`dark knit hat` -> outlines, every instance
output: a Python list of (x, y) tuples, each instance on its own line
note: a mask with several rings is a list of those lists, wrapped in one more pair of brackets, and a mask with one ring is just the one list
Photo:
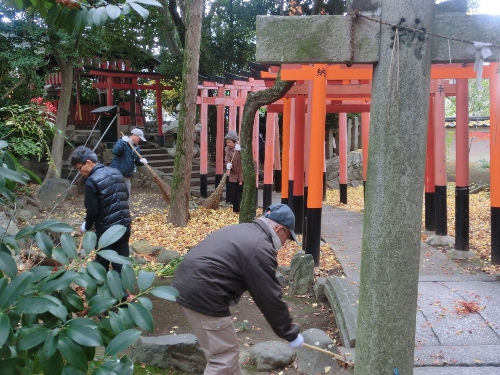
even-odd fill
[(233, 141), (236, 142), (238, 141), (238, 136), (236, 131), (232, 130), (227, 133), (227, 134), (224, 138), (225, 140), (228, 139)]

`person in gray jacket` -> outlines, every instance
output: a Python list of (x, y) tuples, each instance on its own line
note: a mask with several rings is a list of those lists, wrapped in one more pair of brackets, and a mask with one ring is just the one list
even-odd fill
[(242, 295), (247, 289), (277, 336), (289, 342), (290, 347), (295, 348), (304, 345), (299, 324), (294, 324), (287, 305), (282, 299), (282, 289), (276, 277), (277, 259), (277, 251), (290, 239), (297, 240), (294, 232), (295, 218), (290, 208), (283, 204), (273, 204), (266, 209), (262, 217), (251, 222), (227, 226), (210, 234), (186, 254), (175, 273), (172, 284), (180, 293), (176, 300), (181, 306), (204, 354), (207, 361), (204, 375), (241, 374), (238, 341), (229, 306), (237, 304)]

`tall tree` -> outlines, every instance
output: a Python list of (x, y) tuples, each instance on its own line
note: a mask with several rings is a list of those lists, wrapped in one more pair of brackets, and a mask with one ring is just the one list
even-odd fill
[(188, 203), (190, 198), (192, 159), (192, 150), (195, 138), (196, 108), (196, 104), (198, 89), (198, 69), (201, 34), (202, 12), (203, 0), (190, 0), (187, 2), (186, 25), (186, 37), (185, 42), (181, 94), (181, 103), (175, 161), (172, 185), (172, 198), (168, 218), (168, 222), (178, 226), (186, 226), (189, 218)]

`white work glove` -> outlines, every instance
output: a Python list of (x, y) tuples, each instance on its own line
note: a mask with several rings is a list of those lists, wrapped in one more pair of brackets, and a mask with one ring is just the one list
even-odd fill
[(227, 163), (226, 167), (229, 171), (232, 167), (232, 163)]
[(288, 343), (290, 348), (298, 348), (302, 347), (304, 343), (304, 339), (302, 335), (301, 336), (300, 332), (295, 340)]
[(124, 135), (123, 137), (122, 135), (122, 140), (124, 140), (126, 142), (130, 142), (130, 141), (129, 137)]
[(237, 151), (241, 151), (241, 148), (240, 144), (236, 144), (235, 146), (235, 150)]
[(148, 164), (148, 162), (146, 158), (142, 158), (138, 160), (143, 164)]
[(81, 233), (85, 233), (87, 231), (86, 228), (86, 223), (84, 220), (83, 224), (82, 224), (80, 229)]

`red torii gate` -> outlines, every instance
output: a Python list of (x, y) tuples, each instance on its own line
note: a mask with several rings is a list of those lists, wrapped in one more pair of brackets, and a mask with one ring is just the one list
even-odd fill
[[(357, 66), (349, 68), (344, 68), (338, 65), (333, 67), (324, 65), (305, 66), (301, 66), (297, 69), (297, 65), (283, 65), (281, 74), (282, 80), (295, 80), (308, 78), (318, 85), (315, 92), (313, 89), (312, 111), (316, 121), (323, 124), (321, 128), (324, 128), (324, 122), (325, 104), (320, 104), (317, 102), (324, 102), (327, 97), (327, 91), (332, 86), (326, 86), (326, 82), (332, 79), (340, 79), (345, 82), (348, 79), (366, 79), (371, 78), (371, 66), (367, 69), (357, 65), (358, 69), (352, 69)], [(431, 71), (431, 78), (435, 79), (454, 78), (459, 78), (466, 79), (475, 77), (475, 73), (470, 66), (458, 64), (452, 64), (448, 65), (434, 65)], [(320, 228), (320, 219), (321, 215), (316, 212), (321, 210), (321, 203), (319, 197), (320, 196), (319, 181), (320, 172), (319, 170), (314, 174), (315, 192), (312, 198), (308, 198), (308, 210), (312, 209), (313, 215), (313, 220), (308, 217), (308, 230), (310, 221), (314, 221), (314, 218), (319, 218), (319, 222), (314, 224), (315, 228)], [(466, 176), (462, 173), (458, 172), (459, 168), (457, 164), (457, 187), (461, 189), (468, 188), (468, 159), (465, 163), (463, 156), (460, 165), (460, 169), (467, 170)], [(315, 156), (310, 157), (309, 165), (311, 174), (312, 172), (311, 167), (316, 166), (316, 170), (321, 163), (321, 159), (325, 159), (318, 153), (310, 153)], [(495, 104), (498, 99), (498, 94), (495, 95), (495, 87), (494, 89), (495, 80), (491, 80), (493, 88), (490, 90), (492, 107), (491, 111), (492, 115), (496, 113)], [(484, 78), (492, 78), (495, 71), (498, 75), (498, 66), (490, 65), (490, 67), (485, 67)], [(492, 180), (492, 227), (495, 220), (493, 213), (498, 206), (497, 198), (495, 198), (493, 184)], [(306, 243), (306, 248), (319, 248), (319, 237), (310, 240), (309, 247)], [(446, 94), (451, 95), (455, 94), (448, 84), (441, 82)], [(494, 257), (493, 252), (494, 244), (497, 243), (500, 245), (500, 234), (496, 240), (492, 231), (492, 262)], [(319, 138), (315, 141), (323, 141), (320, 130), (313, 133)], [(460, 139), (464, 138), (463, 134), (464, 130), (457, 130), (457, 135)], [(490, 122), (492, 131), (497, 124), (498, 120)], [(491, 150), (492, 154), (491, 159), (493, 168), (493, 155), (496, 151), (492, 144)], [(314, 148), (315, 140), (309, 142), (311, 151)], [(468, 125), (464, 128), (467, 135), (466, 141), (468, 138)], [(444, 142), (442, 147), (438, 146), (436, 150), (444, 149)], [(460, 185), (467, 179), (466, 187)], [(468, 124), (468, 114), (465, 114), (466, 118), (466, 124)], [(458, 250), (468, 250), (468, 240), (467, 243), (467, 249), (462, 249), (458, 248)], [(461, 156), (468, 153), (459, 152)], [(324, 98), (317, 101), (316, 97)], [(442, 121), (444, 126), (444, 111)], [(314, 128), (320, 128), (320, 125), (312, 127)], [(317, 110), (315, 110), (315, 102), (316, 102)], [(311, 176), (308, 181), (311, 182)], [(368, 144), (365, 140), (364, 144)], [(467, 195), (467, 203), (468, 201), (468, 193)], [(305, 74), (304, 70), (308, 71)], [(267, 75), (263, 74), (264, 78)], [(318, 246), (315, 245), (318, 241)], [(462, 145), (465, 143), (462, 141)], [(285, 160), (285, 156), (282, 158)]]

